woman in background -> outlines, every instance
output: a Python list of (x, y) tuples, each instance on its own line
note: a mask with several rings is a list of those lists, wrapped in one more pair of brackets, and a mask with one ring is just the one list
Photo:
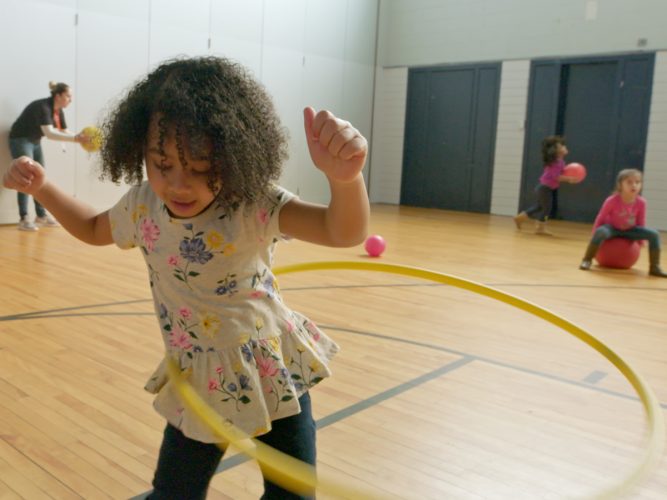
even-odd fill
[[(72, 95), (71, 88), (65, 83), (48, 82), (51, 93), (50, 97), (36, 100), (32, 102), (24, 109), (11, 128), (9, 136), (9, 143), (11, 154), (13, 159), (25, 156), (29, 157), (44, 166), (44, 158), (40, 139), (45, 136), (53, 140), (73, 142), (84, 142), (88, 140), (86, 136), (68, 131), (63, 110), (72, 102)], [(34, 222), (28, 219), (28, 195), (19, 191), (17, 196), (20, 220), (18, 226), (18, 230), (29, 231), (37, 231), (39, 226), (47, 226), (56, 227), (60, 225), (51, 215), (49, 215), (38, 201), (34, 200), (36, 216)]]

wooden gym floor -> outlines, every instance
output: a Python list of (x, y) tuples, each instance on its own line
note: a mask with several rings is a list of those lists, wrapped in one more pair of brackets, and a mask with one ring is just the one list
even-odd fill
[[(319, 271), (281, 276), (280, 282), (286, 302), (318, 323), (343, 347), (333, 364), (334, 375), (312, 391), (318, 430), (318, 466), (322, 474), (333, 475), (347, 485), (370, 488), (381, 497), (415, 499), (517, 499), (591, 497), (627, 473), (641, 456), (646, 427), (642, 407), (631, 387), (614, 367), (591, 348), (557, 328), (510, 306), (455, 288), (386, 273)], [(0, 230), (2, 277), (0, 284), (0, 498), (115, 499), (141, 498), (149, 489), (164, 425), (142, 386), (163, 355), (143, 263), (140, 252), (85, 246), (60, 229), (44, 229), (33, 235), (5, 225)], [(646, 249), (635, 268), (628, 271), (594, 270), (582, 273), (577, 267), (590, 233), (590, 225), (554, 221), (555, 237), (535, 236), (528, 227), (519, 233), (507, 217), (374, 205), (370, 231), (383, 235), (389, 246), (378, 262), (416, 266), (473, 280), (524, 298), (567, 318), (608, 344), (644, 377), (661, 402), (663, 414), (667, 408), (667, 280), (647, 277)], [(256, 464), (230, 453), (213, 480), (209, 498), (244, 500), (261, 496), (261, 478)], [(276, 265), (328, 260), (368, 261), (361, 248), (329, 249), (292, 241), (280, 245)], [(667, 459), (663, 458), (657, 471), (629, 493), (626, 498), (667, 499)]]

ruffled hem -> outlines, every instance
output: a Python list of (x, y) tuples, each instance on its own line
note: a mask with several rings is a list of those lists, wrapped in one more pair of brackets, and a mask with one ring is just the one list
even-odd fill
[[(275, 338), (252, 340), (238, 347), (194, 353), (179, 351), (169, 353), (179, 359), (181, 370), (187, 372), (189, 382), (208, 405), (214, 409), (224, 421), (230, 422), (252, 437), (271, 431), (271, 421), (300, 413), (298, 399), (302, 394), (325, 378), (331, 375), (328, 364), (340, 347), (306, 318), (298, 313), (292, 313), (296, 322), (291, 330)], [(209, 443), (219, 441), (190, 409), (185, 408), (169, 382), (166, 364), (163, 360), (148, 381), (144, 389), (156, 395), (154, 406), (158, 412), (190, 438)]]

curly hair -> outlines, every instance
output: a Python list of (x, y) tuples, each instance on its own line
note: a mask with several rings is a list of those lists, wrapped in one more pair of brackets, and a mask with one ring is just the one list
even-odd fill
[(220, 57), (200, 57), (184, 59), (173, 59), (162, 64), (131, 88), (101, 125), (104, 143), (101, 149), (102, 177), (118, 183), (121, 179), (130, 184), (143, 182), (143, 166), (151, 120), (157, 118), (159, 151), (163, 154), (164, 141), (170, 129), (175, 131), (179, 159), (183, 165), (187, 165), (184, 152), (186, 144), (193, 156), (205, 157), (211, 161), (207, 182), (212, 192), (216, 192), (219, 203), (228, 206), (255, 201), (267, 193), (269, 185), (279, 178), (283, 163), (287, 157), (287, 135), (279, 120), (271, 99), (263, 88), (241, 65)]
[(552, 135), (545, 138), (542, 142), (542, 153), (543, 161), (545, 165), (549, 164), (553, 162), (557, 159), (559, 146), (565, 146), (566, 142), (564, 137), (556, 135)]

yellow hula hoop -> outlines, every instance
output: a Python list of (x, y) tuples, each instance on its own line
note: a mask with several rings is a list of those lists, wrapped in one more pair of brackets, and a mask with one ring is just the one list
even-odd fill
[[(461, 288), (505, 303), (529, 313), (557, 326), (590, 346), (605, 357), (618, 369), (634, 388), (643, 406), (648, 426), (645, 448), (641, 459), (631, 472), (603, 491), (593, 496), (598, 499), (613, 498), (628, 490), (647, 476), (658, 463), (663, 451), (665, 436), (665, 423), (659, 402), (647, 384), (623, 359), (604, 343), (574, 324), (541, 307), (509, 294), (478, 283), (450, 275), (408, 266), (380, 263), (345, 261), (324, 261), (282, 266), (274, 270), (275, 275), (318, 270), (352, 270), (381, 272), (408, 276)], [(232, 445), (245, 454), (258, 461), (266, 478), (301, 495), (311, 493), (316, 490), (342, 498), (379, 498), (379, 494), (346, 486), (339, 481), (329, 479), (315, 472), (315, 468), (249, 437), (230, 423), (222, 421), (219, 415), (212, 410), (186, 381), (175, 360), (167, 358), (170, 377), (174, 388), (187, 406), (224, 442)]]

